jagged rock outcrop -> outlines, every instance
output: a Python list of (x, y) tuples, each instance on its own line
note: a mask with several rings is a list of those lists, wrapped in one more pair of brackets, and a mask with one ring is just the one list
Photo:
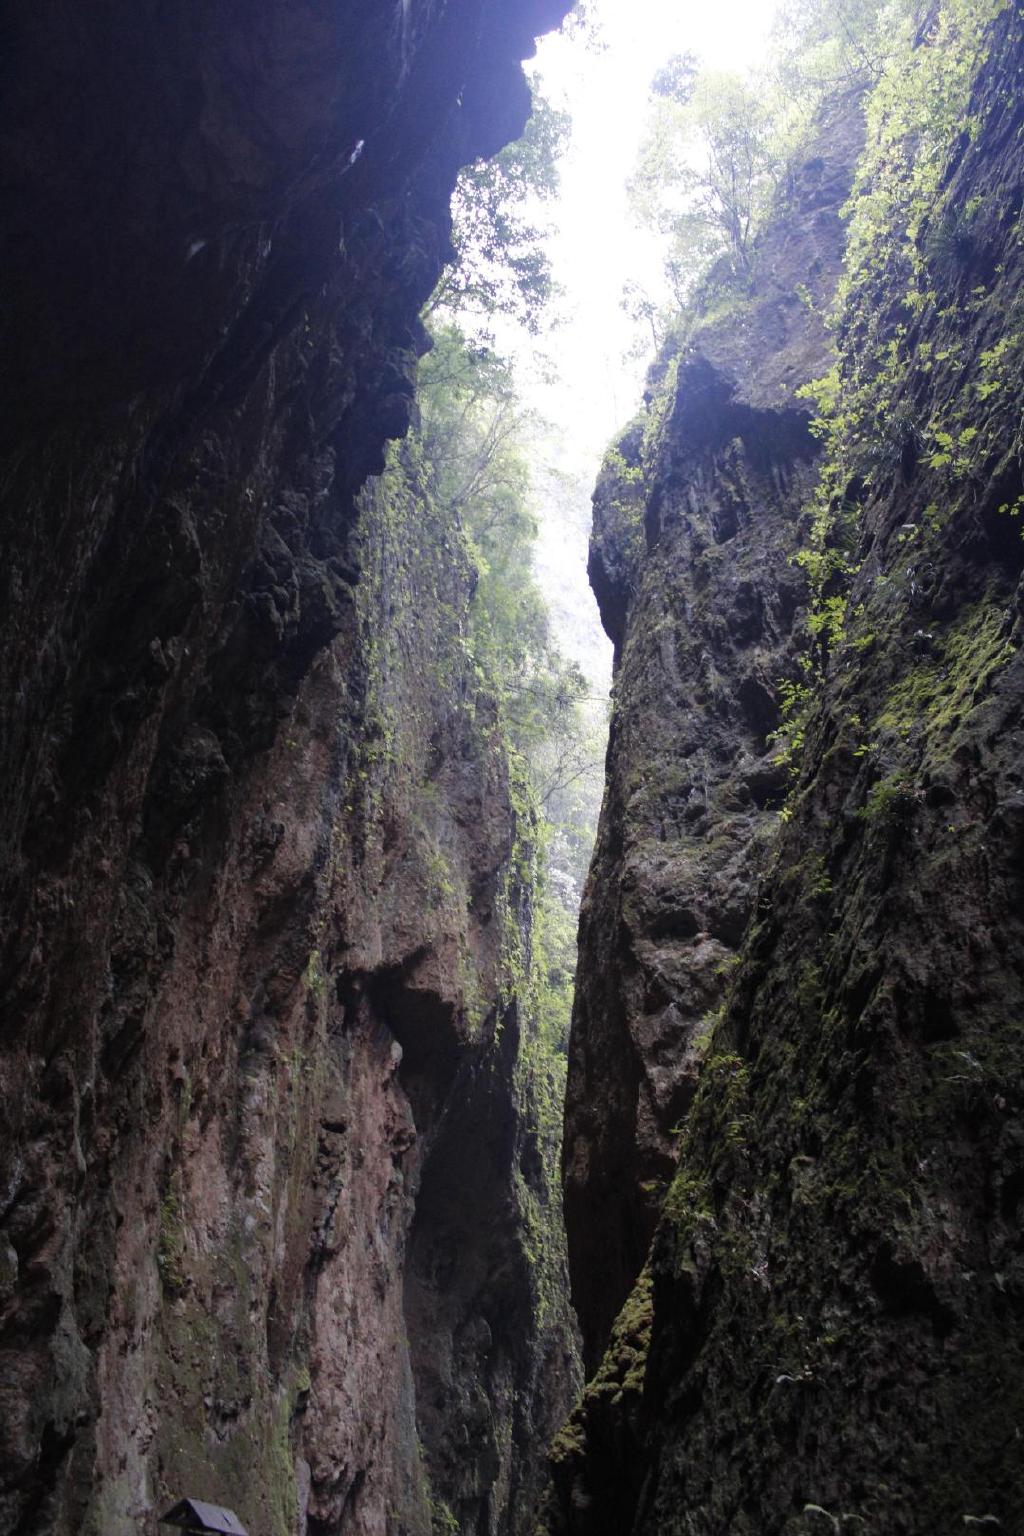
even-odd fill
[(0, 746), (3, 780), (0, 1270), (0, 1530), (14, 1533), (153, 1530), (162, 1503), (185, 1492), (232, 1504), (253, 1534), (521, 1529), (537, 1476), (529, 1436), (553, 1424), (574, 1372), (556, 1253), (536, 1264), (537, 1228), (552, 1216), (540, 1102), (550, 1091), (509, 983), (510, 952), (528, 945), (528, 892), (515, 884), (531, 837), (485, 695), (460, 643), (471, 574), (418, 502), (359, 490), (408, 421), (421, 306), (447, 253), (448, 199), (458, 166), (518, 132), (528, 100), (518, 61), (565, 7), (555, 3), (207, 5), (201, 14), (111, 4), (92, 15), (51, 0), (12, 12), (4, 38), (3, 411)]
[[(1020, 391), (1022, 380), (1022, 35), (1019, 14), (1006, 6), (989, 33), (971, 97), (935, 138), (959, 57), (951, 48), (930, 76), (929, 139), (888, 140), (873, 118), (866, 203), (841, 315), (829, 461), (862, 472), (825, 481), (826, 501), (804, 500), (813, 460), (793, 393), (820, 369), (818, 343), (797, 307), (815, 249), (758, 279), (751, 308), (691, 335), (660, 417), (618, 446), (597, 493), (593, 575), (620, 652), (608, 798), (582, 926), (581, 991), (571, 1054), (566, 1170), (573, 1280), (595, 1373), (555, 1450), (545, 1530), (579, 1535), (752, 1532), (1019, 1530), (1024, 1520), (1018, 1413), (1024, 1381), (1024, 1299), (1020, 1229), (1024, 1095), (1020, 1053), (1022, 592)], [(792, 331), (769, 329), (772, 313), (789, 313), (811, 344), (771, 400), (756, 395), (759, 368), (788, 365)], [(796, 776), (788, 790), (772, 778), (764, 734), (777, 724), (785, 679), (798, 685), (780, 742)], [(601, 1220), (616, 1246), (607, 1292), (592, 1224)], [(776, 275), (794, 294), (788, 312), (770, 297)], [(630, 529), (629, 498), (645, 520), (642, 549)], [(927, 153), (934, 174), (915, 183), (912, 164)], [(911, 220), (900, 198), (925, 186)], [(885, 223), (888, 195), (902, 221)], [(792, 670), (802, 646), (811, 670)]]
[[(574, 1293), (591, 1366), (599, 1359), (613, 1321), (643, 1263), (675, 1157), (675, 1136), (691, 1102), (710, 1025), (727, 991), (789, 778), (772, 735), (780, 724), (779, 680), (798, 677), (808, 583), (790, 559), (801, 543), (801, 514), (813, 487), (820, 446), (810, 432), (810, 409), (795, 390), (828, 366), (827, 336), (821, 317), (839, 276), (844, 242), (838, 210), (847, 196), (861, 134), (859, 115), (853, 107), (835, 114), (794, 178), (792, 202), (765, 242), (753, 302), (680, 340), (654, 370), (648, 414), (626, 430), (606, 460), (595, 498), (590, 574), (617, 657), (606, 796), (583, 912), (566, 1115), (565, 1186)], [(794, 290), (804, 283), (813, 302), (802, 302)]]

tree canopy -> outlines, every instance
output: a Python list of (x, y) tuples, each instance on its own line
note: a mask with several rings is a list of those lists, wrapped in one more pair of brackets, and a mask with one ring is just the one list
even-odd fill
[(779, 10), (773, 32), (772, 72), (776, 91), (798, 104), (807, 115), (826, 92), (861, 89), (878, 84), (888, 62), (909, 31), (918, 36), (935, 8), (932, 0), (786, 0)]
[(752, 237), (777, 184), (782, 162), (776, 123), (761, 95), (737, 74), (695, 71), (692, 62), (677, 58), (656, 76), (653, 89), (654, 105), (629, 190), (633, 208), (643, 224), (670, 238), (666, 267), (674, 297), (682, 303), (695, 278), (719, 257), (727, 256), (739, 273), (750, 273)]
[[(826, 94), (844, 90), (858, 91), (877, 83), (890, 60), (914, 35), (922, 36), (934, 7), (922, 0), (785, 0), (774, 27), (771, 54), (762, 70), (749, 76), (701, 69), (692, 54), (672, 56), (652, 79), (650, 116), (628, 192), (639, 222), (666, 239), (665, 273), (674, 304), (685, 305), (701, 277), (717, 262), (741, 282), (750, 277), (756, 254), (756, 235), (785, 180), (786, 165), (801, 135)], [(622, 302), (627, 312), (657, 333), (656, 304), (634, 286)]]
[(457, 317), (464, 328), (485, 336), (494, 315), (510, 316), (534, 335), (540, 332), (543, 312), (554, 292), (549, 258), (544, 248), (543, 204), (554, 196), (558, 186), (557, 160), (568, 138), (570, 119), (535, 92), (533, 111), (522, 137), (491, 160), (477, 161), (461, 173), (452, 202), (454, 261), (445, 271), (427, 310), (451, 320)]
[(588, 687), (578, 668), (561, 657), (551, 635), (547, 609), (533, 570), (533, 547), (537, 526), (529, 495), (528, 445), (537, 422), (519, 401), (510, 365), (485, 347), (468, 341), (453, 323), (436, 328), (433, 349), (421, 363), (419, 387), (420, 419), (417, 435), (423, 473), (431, 494), (460, 521), (478, 576), (472, 614), (472, 641), (475, 655), (499, 693), (514, 742), (527, 757), (555, 734), (576, 730), (575, 706)]

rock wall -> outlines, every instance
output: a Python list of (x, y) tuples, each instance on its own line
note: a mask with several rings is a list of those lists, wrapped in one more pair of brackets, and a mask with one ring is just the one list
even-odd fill
[(537, 1262), (538, 1228), (554, 1224), (548, 1104), (553, 1089), (512, 983), (528, 963), (531, 822), (486, 694), (468, 667), (461, 639), (472, 579), (457, 544), (406, 479), (359, 490), (408, 421), (421, 306), (447, 253), (448, 198), (458, 166), (518, 132), (528, 103), (519, 61), (559, 4), (212, 4), (193, 14), (109, 3), (90, 15), (53, 0), (8, 17), (4, 64), (4, 353), (0, 751), (2, 755), (0, 1314), (0, 1530), (13, 1533), (153, 1530), (162, 1505), (185, 1493), (232, 1505), (254, 1536), (276, 1533), (521, 1530), (538, 1476), (530, 1438), (556, 1422), (574, 1373), (557, 1244)]
[[(998, 9), (970, 96), (940, 141), (887, 142), (875, 116), (856, 193), (877, 223), (857, 222), (836, 342), (831, 438), (812, 440), (801, 386), (826, 371), (816, 319), (835, 279), (842, 242), (837, 214), (852, 163), (835, 123), (801, 170), (796, 198), (764, 238), (755, 290), (729, 317), (694, 321), (644, 420), (610, 454), (596, 497), (592, 577), (619, 654), (606, 806), (581, 929), (581, 980), (571, 1053), (565, 1159), (570, 1262), (593, 1377), (554, 1451), (545, 1530), (569, 1533), (746, 1532), (1019, 1530), (1024, 1518), (1018, 1419), (1024, 1375), (1021, 1275), (1021, 940), (1022, 455), (1022, 23), (1014, 10)], [(885, 222), (886, 153), (909, 188), (926, 144), (935, 166), (924, 215)], [(811, 491), (826, 457), (825, 499)], [(610, 1282), (600, 1254), (610, 1232)]]
[[(676, 1155), (675, 1138), (694, 1094), (706, 1035), (730, 983), (789, 778), (772, 737), (780, 723), (779, 680), (798, 678), (808, 594), (805, 576), (792, 562), (820, 451), (796, 388), (828, 366), (827, 334), (821, 318), (839, 276), (844, 242), (838, 209), (846, 199), (862, 131), (856, 109), (834, 115), (796, 173), (791, 207), (766, 241), (751, 303), (677, 339), (652, 373), (646, 414), (628, 428), (607, 456), (595, 495), (589, 574), (617, 655), (607, 789), (581, 921), (581, 950), (567, 1096), (565, 1155), (566, 1219), (571, 1241), (573, 1289), (591, 1368), (599, 1361), (610, 1326), (642, 1266)], [(805, 281), (814, 303), (801, 302), (794, 289)]]

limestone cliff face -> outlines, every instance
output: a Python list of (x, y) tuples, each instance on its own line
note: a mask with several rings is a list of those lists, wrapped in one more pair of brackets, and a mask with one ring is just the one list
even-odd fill
[[(842, 312), (838, 407), (863, 424), (865, 393), (882, 402), (863, 441), (867, 473), (839, 486), (816, 536), (806, 495), (815, 455), (794, 390), (821, 368), (794, 286), (835, 263), (817, 239), (834, 221), (789, 210), (767, 244), (794, 233), (789, 269), (770, 261), (748, 308), (692, 335), (658, 420), (625, 439), (610, 460), (595, 503), (594, 582), (620, 649), (608, 798), (582, 926), (581, 998), (574, 1025), (565, 1155), (572, 1272), (594, 1376), (555, 1451), (547, 1530), (578, 1533), (746, 1532), (1019, 1530), (1024, 1518), (1018, 1419), (1024, 1373), (1020, 1224), (1023, 1089), (1020, 1054), (1022, 585), (1021, 500), (1021, 24), (1008, 9), (995, 24), (969, 105), (972, 133), (951, 132), (910, 260), (896, 261), (907, 226), (880, 237)], [(844, 550), (814, 592), (791, 555)], [(592, 1231), (599, 1219), (613, 1235), (615, 1262), (607, 1289)], [(787, 678), (806, 690), (771, 750)], [(787, 790), (770, 767), (788, 738), (794, 780)], [(828, 640), (829, 599), (844, 596), (845, 619)], [(795, 295), (789, 310), (772, 301), (774, 276)], [(632, 530), (630, 496), (643, 517), (642, 539)]]
[(361, 487), (409, 416), (411, 366), (423, 341), (416, 317), (447, 252), (447, 200), (459, 164), (517, 132), (527, 105), (519, 61), (559, 5), (214, 4), (192, 13), (110, 4), (89, 18), (55, 0), (12, 14), (4, 55), (5, 266), (0, 744), (3, 778), (0, 1316), (0, 1530), (13, 1533), (151, 1530), (165, 1501), (186, 1492), (233, 1505), (251, 1532), (517, 1531), (537, 1479), (524, 1425), (554, 1426), (573, 1375), (557, 1248), (538, 1264), (538, 1229), (551, 1222), (549, 1084), (514, 991), (528, 955), (530, 826), (487, 700), (463, 655), (471, 572), (411, 488)]

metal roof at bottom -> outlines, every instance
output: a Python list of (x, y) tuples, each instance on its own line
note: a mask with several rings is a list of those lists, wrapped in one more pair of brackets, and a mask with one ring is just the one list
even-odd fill
[(224, 1507), (191, 1498), (184, 1498), (161, 1517), (159, 1523), (177, 1526), (189, 1532), (215, 1533), (219, 1536), (247, 1536), (247, 1532), (233, 1511)]

